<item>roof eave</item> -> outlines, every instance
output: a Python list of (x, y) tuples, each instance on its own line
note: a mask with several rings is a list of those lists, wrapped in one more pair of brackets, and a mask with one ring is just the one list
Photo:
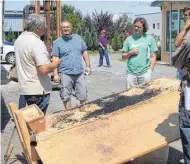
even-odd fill
[(158, 0), (154, 1), (153, 1), (150, 6), (155, 7), (161, 7), (162, 5), (162, 1)]

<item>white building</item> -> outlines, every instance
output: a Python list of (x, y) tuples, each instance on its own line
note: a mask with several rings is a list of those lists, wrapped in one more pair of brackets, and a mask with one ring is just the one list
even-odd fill
[(161, 41), (162, 39), (162, 30), (161, 32), (162, 26), (162, 13), (160, 12), (157, 12), (153, 13), (139, 14), (135, 15), (135, 18), (140, 17), (144, 17), (147, 21), (149, 29), (148, 30), (147, 34), (154, 34), (160, 37)]

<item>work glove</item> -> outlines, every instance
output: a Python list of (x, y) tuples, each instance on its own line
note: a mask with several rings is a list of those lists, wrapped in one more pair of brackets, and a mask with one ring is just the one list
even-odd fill
[(86, 69), (84, 73), (84, 74), (88, 76), (89, 75), (93, 72), (92, 71), (91, 67), (86, 67)]

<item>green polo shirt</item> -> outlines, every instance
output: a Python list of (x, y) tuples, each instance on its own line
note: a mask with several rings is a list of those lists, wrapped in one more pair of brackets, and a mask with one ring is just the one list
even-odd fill
[(140, 75), (147, 72), (150, 67), (151, 60), (150, 59), (151, 53), (154, 52), (158, 51), (158, 48), (155, 39), (150, 35), (144, 34), (143, 36), (139, 37), (135, 35), (130, 36), (124, 43), (123, 45), (122, 52), (128, 52), (134, 49), (138, 49), (139, 53), (138, 55), (133, 55), (128, 58), (127, 63), (127, 72), (130, 74), (136, 75)]

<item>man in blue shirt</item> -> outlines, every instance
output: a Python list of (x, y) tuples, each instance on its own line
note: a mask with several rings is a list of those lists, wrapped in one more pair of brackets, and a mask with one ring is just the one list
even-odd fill
[(63, 102), (66, 109), (67, 110), (71, 109), (71, 98), (72, 90), (74, 89), (76, 94), (76, 98), (80, 101), (81, 104), (85, 102), (87, 99), (87, 90), (85, 82), (85, 80), (83, 72), (84, 71), (83, 64), (83, 59), (84, 59), (86, 66), (86, 71), (91, 73), (91, 69), (89, 56), (87, 51), (87, 47), (82, 37), (76, 34), (72, 34), (72, 26), (70, 22), (66, 21), (65, 21), (61, 23), (61, 27), (62, 35), (61, 37), (54, 41), (53, 46), (52, 54), (53, 58), (53, 61), (57, 61), (57, 60), (61, 59), (61, 63), (58, 68), (54, 72), (54, 81), (61, 84), (61, 87), (60, 96)]

